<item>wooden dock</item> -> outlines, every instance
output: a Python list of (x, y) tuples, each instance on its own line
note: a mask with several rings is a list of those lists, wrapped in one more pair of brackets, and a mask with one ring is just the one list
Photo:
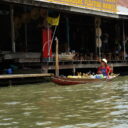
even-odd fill
[(50, 77), (54, 75), (52, 74), (48, 74), (50, 73), (45, 74), (42, 73), (38, 74), (19, 74), (5, 75), (0, 75), (0, 80), (5, 79), (14, 79), (25, 78), (29, 78), (42, 77)]
[(39, 83), (48, 81), (50, 77), (51, 77), (55, 74), (45, 73), (46, 74), (42, 73), (38, 73), (40, 74), (18, 74), (4, 75), (0, 75), (0, 86), (11, 85), (9, 86), (13, 85), (26, 84), (35, 83)]

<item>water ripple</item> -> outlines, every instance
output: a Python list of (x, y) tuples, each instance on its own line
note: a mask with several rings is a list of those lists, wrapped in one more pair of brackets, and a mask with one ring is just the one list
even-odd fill
[(18, 86), (10, 88), (5, 88), (0, 90), (0, 109), (1, 107), (0, 114), (0, 128), (58, 128), (128, 128), (128, 76), (125, 77), (120, 77), (114, 81), (99, 83), (71, 86), (58, 86), (54, 84), (50, 83), (41, 84), (37, 84), (29, 86), (25, 85), (26, 86)]

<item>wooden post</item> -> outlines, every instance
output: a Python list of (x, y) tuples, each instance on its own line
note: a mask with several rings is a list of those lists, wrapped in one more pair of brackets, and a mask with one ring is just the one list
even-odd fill
[[(28, 27), (26, 22), (24, 26), (25, 34), (25, 52), (27, 52), (28, 44), (28, 29), (27, 31)], [(25, 6), (24, 8), (25, 14), (27, 12), (27, 8)]]
[(123, 22), (123, 40), (124, 52), (124, 61), (126, 60), (125, 56), (126, 58), (126, 49), (125, 42), (126, 44), (125, 39), (125, 28), (124, 19)]
[(76, 73), (76, 68), (74, 66), (73, 68), (73, 73), (74, 77)]
[(57, 37), (55, 38), (56, 44), (56, 56), (55, 61), (56, 59), (55, 68), (55, 75), (58, 76), (59, 76), (59, 54), (58, 53), (59, 51), (58, 44), (59, 46), (58, 42), (58, 38)]
[(68, 47), (67, 52), (70, 52), (70, 37), (69, 34), (70, 36), (69, 29), (70, 29), (69, 26), (69, 19), (70, 18), (66, 17), (66, 35)]
[(16, 52), (15, 43), (15, 35), (14, 22), (13, 17), (14, 19), (14, 10), (12, 4), (10, 7), (10, 13), (11, 27), (11, 34), (12, 48), (12, 52), (15, 53)]
[(9, 80), (9, 85), (11, 88), (12, 84), (12, 80)]

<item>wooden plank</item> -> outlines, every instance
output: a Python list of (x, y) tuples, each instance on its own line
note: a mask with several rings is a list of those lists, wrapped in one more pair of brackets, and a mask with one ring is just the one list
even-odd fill
[(5, 53), (4, 55), (4, 59), (40, 59), (41, 53), (35, 52), (37, 53), (32, 52), (28, 52), (26, 53), (22, 52), (19, 52), (15, 53)]
[(24, 78), (28, 78), (41, 77), (50, 77), (54, 75), (52, 74), (48, 73), (50, 74), (22, 74), (8, 75), (0, 75), (0, 79), (11, 79)]
[(40, 57), (39, 59), (35, 58), (28, 58), (30, 59), (25, 58), (23, 59), (16, 59), (16, 62), (23, 63), (36, 63), (40, 62)]

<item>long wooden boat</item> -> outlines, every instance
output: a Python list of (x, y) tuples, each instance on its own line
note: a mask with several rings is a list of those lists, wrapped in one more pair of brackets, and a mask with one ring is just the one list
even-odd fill
[(117, 76), (114, 76), (108, 79), (104, 78), (100, 79), (88, 78), (72, 78), (58, 77), (54, 77), (52, 78), (52, 82), (56, 83), (54, 84), (63, 85), (71, 85), (84, 84), (98, 82), (109, 81), (114, 79), (119, 75), (115, 75)]

